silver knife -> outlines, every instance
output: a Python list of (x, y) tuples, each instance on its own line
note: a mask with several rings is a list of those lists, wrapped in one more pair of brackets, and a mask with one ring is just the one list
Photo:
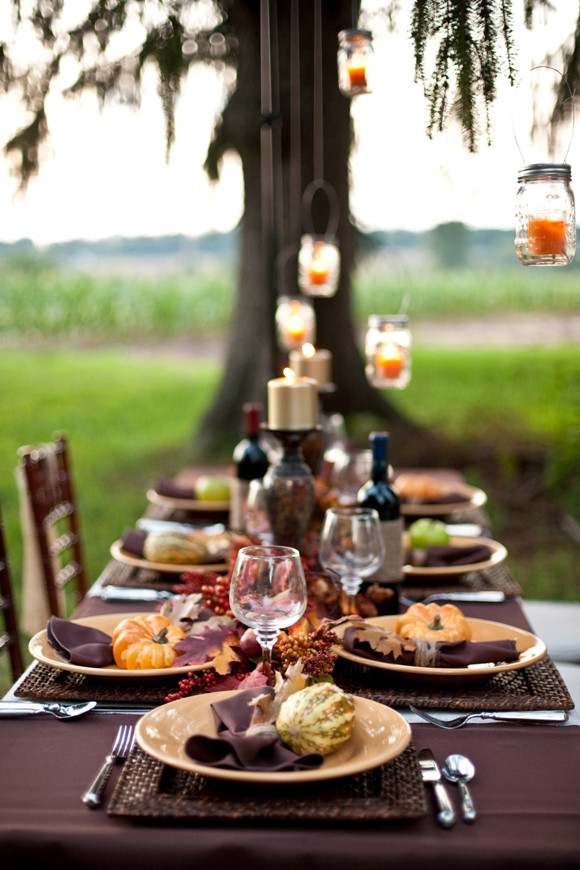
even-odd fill
[(174, 593), (164, 590), (158, 590), (147, 588), (135, 588), (125, 587), (105, 586), (101, 591), (100, 596), (103, 601), (115, 601), (119, 602), (124, 601), (161, 602), (176, 597)]
[[(506, 600), (506, 596), (503, 591), (495, 590), (483, 590), (479, 591), (472, 591), (441, 593), (434, 593), (420, 600), (425, 604), (436, 601), (447, 601), (485, 603), (501, 603)], [(417, 602), (400, 595), (399, 600), (403, 605), (408, 606)]]
[(437, 820), (439, 824), (446, 828), (452, 827), (456, 821), (456, 815), (446, 789), (442, 781), (441, 773), (432, 753), (430, 749), (424, 749), (420, 751), (418, 756), (423, 782), (431, 784), (437, 806)]

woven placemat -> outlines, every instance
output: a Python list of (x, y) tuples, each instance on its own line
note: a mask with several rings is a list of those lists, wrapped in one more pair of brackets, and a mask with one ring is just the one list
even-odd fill
[(410, 599), (419, 601), (431, 594), (444, 592), (473, 591), (501, 591), (508, 597), (516, 597), (522, 594), (522, 588), (513, 577), (504, 563), (499, 563), (481, 571), (474, 571), (449, 577), (440, 576), (428, 582), (420, 577), (406, 578), (401, 586), (401, 594)]
[(163, 703), (168, 695), (177, 691), (179, 682), (185, 675), (177, 674), (173, 677), (150, 678), (141, 680), (124, 679), (118, 680), (107, 678), (101, 679), (87, 675), (54, 668), (38, 662), (15, 690), (16, 696), (28, 699), (59, 699), (65, 701), (80, 700), (95, 700), (99, 702), (120, 702), (157, 705)]
[[(460, 710), (505, 710), (573, 709), (574, 703), (560, 674), (550, 658), (546, 657), (541, 661), (522, 669), (505, 672), (473, 682), (455, 682), (450, 684), (410, 682), (382, 669), (367, 667), (340, 659), (336, 666), (334, 676), (337, 683), (351, 693), (394, 707), (405, 707), (410, 704), (427, 708), (450, 708)], [(14, 692), (19, 698), (72, 701), (95, 700), (103, 702), (162, 705), (169, 694), (176, 692), (183, 675), (138, 681), (102, 679), (57, 669), (38, 663)]]
[(551, 659), (547, 656), (540, 661), (525, 668), (502, 672), (489, 677), (471, 682), (411, 682), (393, 672), (361, 665), (342, 659), (337, 662), (334, 673), (335, 682), (345, 690), (371, 700), (391, 706), (405, 707), (411, 704), (417, 707), (455, 709), (464, 711), (485, 710), (568, 710), (574, 709), (574, 702), (559, 672)]
[(306, 822), (310, 823), (381, 822), (390, 820), (417, 819), (426, 815), (425, 789), (422, 783), (415, 749), (412, 743), (403, 753), (389, 763), (362, 773), (334, 780), (288, 785), (259, 785), (208, 778), (167, 766), (135, 748), (126, 762), (107, 809), (109, 815), (135, 819), (222, 821), (226, 819), (245, 823), (253, 821)]

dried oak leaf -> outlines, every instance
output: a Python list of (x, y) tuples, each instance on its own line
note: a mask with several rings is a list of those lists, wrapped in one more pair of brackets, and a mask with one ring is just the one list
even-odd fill
[(219, 660), (220, 671), (214, 663), (215, 670), (221, 674), (229, 674), (231, 662), (240, 661), (234, 650), (239, 646), (239, 636), (233, 632), (230, 625), (222, 623), (217, 623), (209, 619), (202, 634), (185, 636), (184, 640), (178, 642), (174, 647), (178, 655), (174, 663), (174, 667), (180, 667), (188, 665), (203, 664), (210, 661)]
[(416, 644), (383, 627), (376, 627), (365, 624), (355, 627), (355, 636), (358, 641), (362, 643), (366, 643), (374, 650), (378, 653), (385, 656), (391, 656), (395, 661), (403, 656), (403, 652), (414, 652), (416, 648)]

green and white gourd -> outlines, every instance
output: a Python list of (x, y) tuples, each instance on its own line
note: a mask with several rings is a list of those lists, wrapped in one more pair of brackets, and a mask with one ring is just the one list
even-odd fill
[(291, 750), (300, 755), (312, 752), (316, 752), (327, 755), (336, 751), (351, 737), (355, 720), (355, 708), (354, 697), (333, 684), (324, 682), (312, 685), (290, 695), (283, 703), (276, 721), (276, 728), (281, 739)]

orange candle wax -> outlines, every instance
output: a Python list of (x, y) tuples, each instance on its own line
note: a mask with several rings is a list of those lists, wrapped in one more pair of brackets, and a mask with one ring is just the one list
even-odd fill
[(364, 64), (359, 65), (349, 64), (348, 69), (350, 84), (351, 88), (367, 88), (366, 67)]
[(528, 222), (528, 245), (530, 256), (556, 255), (560, 255), (564, 253), (566, 244), (566, 222), (563, 220), (554, 220), (546, 218), (530, 218)]
[(311, 284), (316, 285), (321, 285), (325, 284), (328, 279), (328, 271), (326, 267), (322, 264), (318, 263), (313, 263), (310, 270), (310, 280)]
[(377, 376), (386, 380), (395, 380), (400, 376), (404, 363), (404, 356), (396, 344), (390, 343), (379, 348), (375, 356), (375, 367)]

